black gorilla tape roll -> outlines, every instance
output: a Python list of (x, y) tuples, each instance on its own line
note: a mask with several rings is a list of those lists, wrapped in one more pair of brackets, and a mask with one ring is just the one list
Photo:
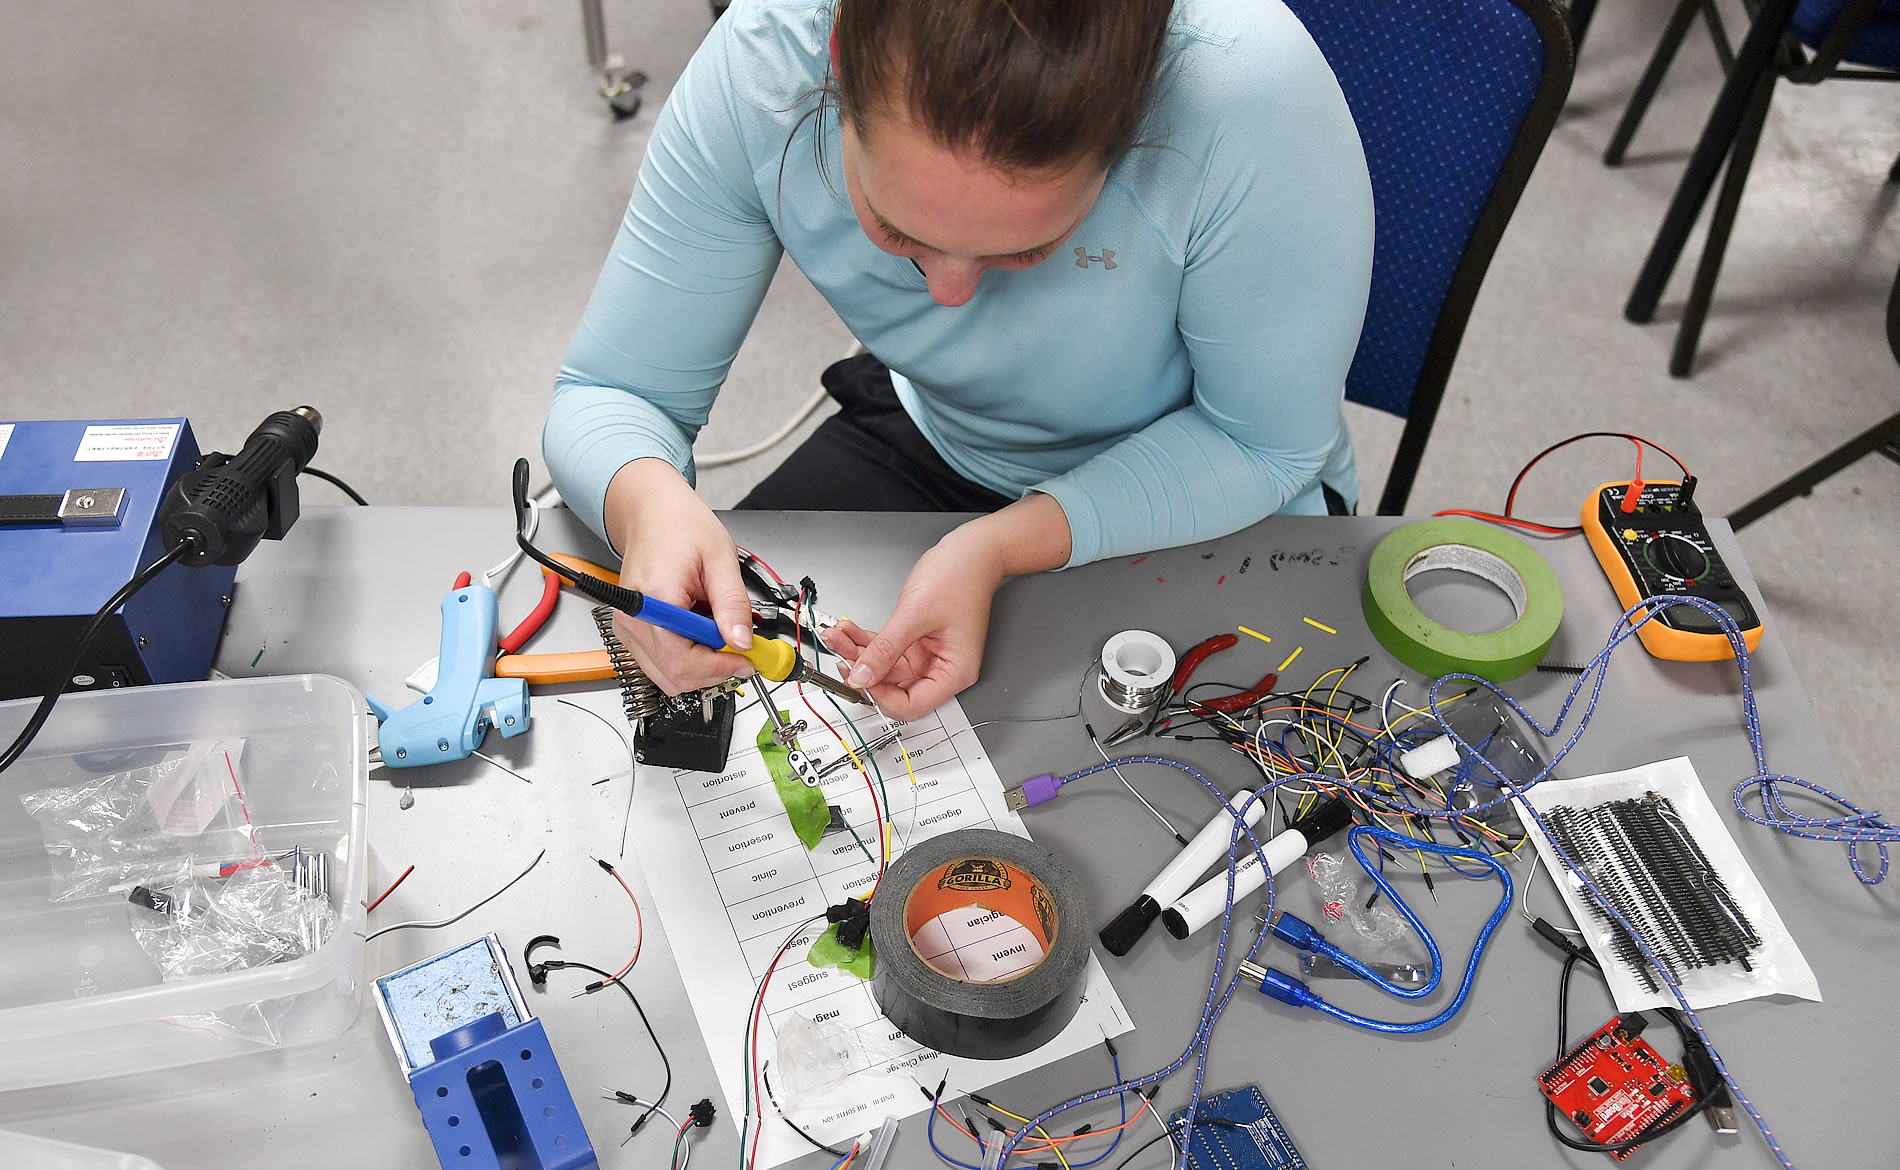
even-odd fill
[[(1085, 897), (1070, 867), (1031, 840), (990, 829), (970, 829), (948, 833), (911, 846), (889, 870), (872, 898), (870, 932), (877, 954), (873, 991), (878, 1006), (908, 1037), (939, 1052), (979, 1059), (1003, 1059), (1027, 1053), (1056, 1037), (1075, 1015), (1081, 999), (1092, 931)], [(1012, 918), (1042, 945), (1043, 957), (1032, 965), (996, 981), (974, 982), (941, 973), (920, 955), (915, 939), (919, 931), (945, 913), (972, 908)]]

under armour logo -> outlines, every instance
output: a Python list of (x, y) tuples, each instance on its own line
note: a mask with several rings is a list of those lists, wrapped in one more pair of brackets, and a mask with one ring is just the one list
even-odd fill
[(1076, 257), (1076, 266), (1086, 269), (1092, 261), (1102, 263), (1106, 270), (1112, 270), (1116, 268), (1115, 251), (1104, 249), (1098, 256), (1090, 256), (1085, 247), (1078, 246), (1073, 250)]

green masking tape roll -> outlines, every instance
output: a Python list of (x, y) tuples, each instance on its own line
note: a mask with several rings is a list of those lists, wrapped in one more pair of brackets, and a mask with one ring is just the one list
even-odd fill
[[(1431, 677), (1456, 672), (1474, 674), (1498, 684), (1524, 674), (1543, 659), (1563, 617), (1563, 594), (1554, 573), (1540, 555), (1519, 538), (1485, 524), (1458, 518), (1437, 518), (1405, 525), (1386, 536), (1373, 551), (1362, 596), (1365, 617), (1378, 642), (1401, 663)], [(1442, 569), (1465, 572), (1492, 583), (1509, 597), (1517, 616), (1507, 628), (1489, 633), (1470, 633), (1449, 628), (1422, 613), (1410, 596), (1406, 582), (1419, 573)]]

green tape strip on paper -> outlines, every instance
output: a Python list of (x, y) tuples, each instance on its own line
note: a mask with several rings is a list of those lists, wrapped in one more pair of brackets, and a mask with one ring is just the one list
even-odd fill
[(867, 932), (862, 947), (852, 951), (837, 940), (837, 924), (829, 926), (809, 948), (807, 958), (810, 965), (815, 968), (835, 967), (866, 981), (871, 980), (875, 972), (875, 949)]
[[(1499, 684), (1524, 674), (1544, 658), (1563, 618), (1563, 593), (1554, 572), (1537, 552), (1515, 536), (1480, 522), (1455, 518), (1436, 518), (1406, 525), (1387, 535), (1373, 551), (1362, 595), (1363, 610), (1370, 629), (1386, 651), (1405, 665), (1431, 677), (1466, 672)], [(1416, 574), (1441, 569), (1461, 571), (1491, 582), (1509, 597), (1518, 617), (1508, 626), (1492, 633), (1472, 633), (1452, 629), (1423, 614), (1411, 597), (1406, 582)]]
[(769, 719), (759, 733), (756, 741), (782, 804), (785, 808), (795, 833), (809, 851), (818, 845), (831, 819), (829, 807), (819, 788), (807, 786), (791, 773), (787, 750), (772, 740), (773, 727)]

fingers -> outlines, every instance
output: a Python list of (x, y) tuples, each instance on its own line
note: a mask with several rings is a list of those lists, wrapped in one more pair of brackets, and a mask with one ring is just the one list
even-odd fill
[(909, 722), (919, 718), (951, 699), (965, 687), (948, 678), (921, 676), (904, 685), (888, 684), (873, 687), (870, 692), (880, 711), (891, 719), (901, 722)]
[(702, 581), (704, 593), (718, 627), (728, 644), (739, 650), (750, 649), (753, 643), (752, 604), (737, 563), (735, 552), (728, 546), (724, 554), (710, 553), (702, 563)]
[[(848, 684), (865, 690), (884, 681), (922, 632), (914, 628), (901, 609), (882, 630), (866, 635), (858, 645), (853, 668), (846, 678)], [(859, 629), (858, 634), (867, 634)]]
[(823, 631), (820, 636), (826, 647), (847, 663), (855, 663), (865, 645), (869, 645), (872, 635), (850, 619), (846, 619)]
[(616, 611), (614, 618), (615, 633), (631, 652), (645, 674), (665, 693), (674, 695), (716, 684), (728, 678), (752, 674), (751, 662), (737, 655), (717, 652)]

